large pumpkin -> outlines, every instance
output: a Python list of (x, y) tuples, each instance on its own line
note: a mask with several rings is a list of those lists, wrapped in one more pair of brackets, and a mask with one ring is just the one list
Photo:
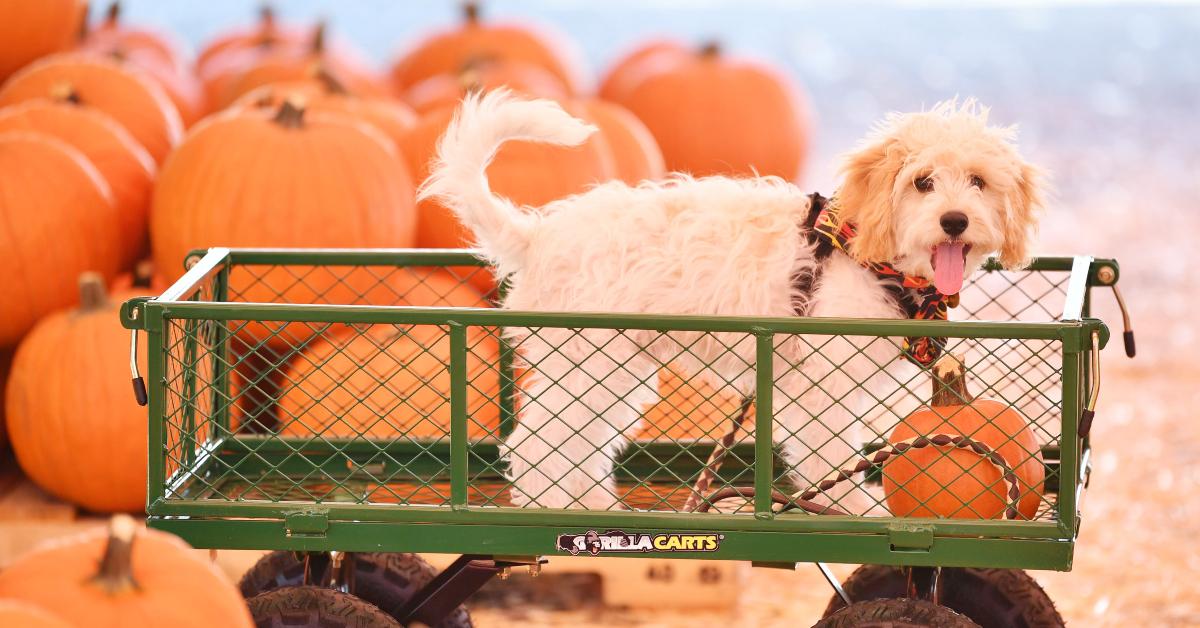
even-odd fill
[(86, 16), (87, 4), (85, 0), (7, 0), (0, 3), (0, 83), (19, 69), (41, 57), (68, 49), (75, 43)]
[(416, 124), (417, 116), (407, 105), (391, 99), (364, 97), (351, 92), (331, 75), (319, 70), (314, 78), (301, 81), (285, 82), (262, 86), (242, 96), (234, 105), (241, 106), (278, 109), (286, 99), (300, 97), (306, 104), (306, 110), (312, 112), (330, 112), (348, 115), (374, 126), (397, 144), (408, 130)]
[(29, 603), (6, 599), (0, 599), (0, 626), (16, 628), (71, 628), (71, 625), (44, 609)]
[[(146, 499), (147, 422), (145, 410), (137, 405), (130, 388), (128, 373), (121, 368), (129, 356), (129, 333), (118, 324), (119, 301), (138, 294), (128, 293), (108, 297), (101, 276), (90, 272), (80, 277), (80, 303), (77, 309), (62, 311), (44, 318), (22, 341), (14, 358), (6, 399), (6, 416), (10, 439), (20, 467), (36, 483), (49, 493), (93, 511), (143, 511)], [(145, 373), (144, 351), (138, 358)]]
[(248, 628), (254, 625), (240, 593), (216, 566), (175, 536), (139, 527), (129, 516), (115, 517), (107, 530), (97, 530), (48, 543), (25, 554), (0, 573), (0, 597), (29, 603), (47, 610), (70, 625), (94, 628), (121, 628), (150, 625), (180, 628), (207, 628), (211, 627)]
[[(363, 331), (350, 330), (315, 341), (289, 366), (282, 381), (289, 382), (279, 399), (280, 434), (309, 437), (364, 437), (391, 440), (398, 438), (448, 438), (450, 426), (450, 345), (448, 333), (436, 326), (403, 326), (402, 331), (390, 325)], [(468, 434), (474, 438), (495, 434), (499, 423), (499, 347), (496, 337), (480, 328), (470, 327), (467, 334), (467, 396)]]
[(561, 80), (543, 67), (529, 62), (514, 61), (485, 60), (471, 63), (453, 74), (439, 74), (425, 79), (412, 86), (403, 94), (404, 100), (418, 112), (423, 114), (443, 107), (458, 105), (467, 94), (474, 91), (488, 91), (502, 86), (526, 97), (564, 100), (568, 98), (568, 90)]
[[(1034, 517), (1041, 502), (1045, 472), (1040, 447), (1027, 419), (1008, 404), (997, 400), (973, 398), (967, 388), (965, 371), (958, 357), (947, 354), (934, 365), (933, 394), (930, 406), (921, 408), (904, 418), (889, 437), (889, 443), (894, 444), (937, 435), (964, 436), (997, 452), (1015, 473), (1019, 490), (1018, 513), (1027, 520)], [(886, 460), (883, 466), (883, 482), (888, 508), (894, 515), (904, 517), (1001, 518), (1009, 504), (1007, 486), (999, 469), (974, 450), (945, 446), (929, 446), (907, 450)]]
[(109, 276), (115, 274), (121, 261), (119, 223), (111, 190), (101, 174), (78, 149), (47, 135), (23, 132), (0, 132), (0, 220), (7, 227), (0, 231), (0, 247), (8, 268), (0, 277), (0, 347), (13, 346), (41, 316), (74, 303), (77, 295), (76, 283), (79, 273), (91, 269)]
[(96, 168), (110, 186), (116, 206), (122, 267), (130, 265), (145, 252), (149, 203), (156, 167), (152, 157), (125, 129), (108, 115), (98, 110), (73, 104), (69, 94), (62, 100), (36, 100), (0, 108), (0, 133), (11, 131), (31, 131), (55, 137), (79, 150)]
[(670, 54), (650, 55), (620, 84), (625, 88), (612, 96), (615, 101), (629, 109), (643, 121), (657, 140), (669, 170), (688, 172), (698, 176), (719, 174), (734, 175), (773, 175), (795, 181), (800, 175), (808, 149), (807, 106), (798, 86), (782, 73), (762, 64), (725, 57), (717, 46), (709, 44), (698, 52), (687, 55)]
[(361, 96), (382, 97), (387, 95), (378, 76), (371, 70), (351, 56), (334, 54), (326, 48), (326, 27), (323, 23), (314, 31), (311, 42), (305, 47), (287, 46), (276, 46), (270, 52), (259, 55), (237, 70), (226, 85), (222, 87), (224, 93), (215, 93), (214, 108), (223, 108), (231, 104), (241, 96), (261, 86), (281, 82), (315, 78), (319, 72), (323, 72), (333, 77), (350, 92)]
[[(560, 198), (585, 191), (590, 185), (612, 179), (614, 169), (611, 152), (598, 134), (580, 147), (564, 147), (515, 141), (504, 144), (487, 170), (489, 184), (496, 193), (524, 205), (539, 206)], [(405, 137), (400, 147), (415, 181), (424, 181), (429, 172), (429, 163), (435, 153), (436, 144), (455, 113), (455, 107), (447, 107), (424, 115)], [(473, 237), (450, 210), (436, 201), (426, 200), (418, 204), (417, 245), (429, 248), (462, 248), (470, 243)], [(475, 273), (473, 283), (486, 293), (492, 290), (494, 281), (487, 273)], [(572, 113), (581, 113), (577, 108)]]
[(126, 128), (160, 164), (182, 135), (182, 124), (178, 113), (167, 95), (151, 78), (128, 66), (124, 66), (116, 61), (93, 53), (65, 53), (45, 58), (21, 70), (0, 88), (0, 107), (32, 99), (48, 98), (65, 91), (75, 94), (79, 102), (107, 113)]
[(677, 41), (668, 39), (656, 39), (642, 44), (625, 54), (613, 64), (601, 80), (596, 94), (601, 98), (607, 100), (615, 100), (628, 90), (627, 83), (632, 79), (636, 79), (643, 71), (642, 66), (659, 56), (663, 60), (655, 60), (654, 63), (661, 63), (665, 60), (686, 56), (689, 52), (685, 45)]
[(652, 135), (642, 122), (626, 109), (616, 104), (601, 100), (581, 100), (580, 105), (587, 118), (597, 126), (612, 155), (615, 177), (631, 185), (635, 185), (644, 180), (658, 179), (666, 175), (663, 155)]
[(419, 42), (399, 58), (392, 68), (391, 75), (397, 90), (402, 93), (423, 80), (441, 74), (456, 75), (471, 63), (486, 60), (519, 61), (541, 66), (559, 78), (572, 94), (582, 91), (582, 74), (574, 52), (561, 36), (523, 25), (497, 22), (483, 22), (479, 16), (478, 2), (465, 2), (462, 24), (432, 34)]
[[(334, 114), (307, 115), (300, 104), (287, 101), (276, 111), (243, 109), (212, 116), (197, 126), (164, 164), (155, 189), (151, 219), (151, 237), (155, 263), (171, 278), (190, 250), (215, 246), (363, 248), (412, 246), (416, 227), (413, 186), (398, 155), (385, 136), (371, 126)], [(230, 275), (230, 287), (234, 298), (247, 301), (302, 303), (359, 303), (379, 300), (371, 292), (389, 290), (387, 282), (368, 272), (347, 273), (300, 267), (282, 267)], [(300, 341), (312, 334), (308, 325), (293, 325), (294, 336), (280, 341)]]

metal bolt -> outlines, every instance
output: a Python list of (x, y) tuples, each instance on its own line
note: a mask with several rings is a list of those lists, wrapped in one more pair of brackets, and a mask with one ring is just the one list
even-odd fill
[(1114, 283), (1116, 279), (1116, 273), (1112, 267), (1108, 266), (1102, 266), (1097, 271), (1097, 278), (1100, 283), (1106, 285), (1110, 285)]
[(499, 575), (500, 580), (507, 580), (510, 575), (510, 568), (506, 567), (500, 571)]
[(190, 269), (196, 265), (201, 260), (200, 256), (196, 255), (192, 255), (187, 257), (185, 261), (185, 268)]
[(539, 577), (541, 570), (541, 563), (535, 563), (528, 565), (529, 575), (534, 578)]

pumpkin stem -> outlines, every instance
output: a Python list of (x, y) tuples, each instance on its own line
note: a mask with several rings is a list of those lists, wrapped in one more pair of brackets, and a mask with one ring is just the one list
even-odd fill
[(314, 78), (320, 83), (325, 91), (332, 94), (343, 95), (348, 95), (349, 91), (346, 87), (332, 72), (326, 64), (322, 62), (317, 64), (314, 74)]
[(271, 3), (267, 2), (263, 2), (259, 8), (259, 27), (262, 32), (274, 30), (276, 25), (276, 13)]
[(722, 54), (722, 48), (720, 42), (716, 40), (710, 40), (702, 43), (699, 52), (700, 56), (707, 59), (712, 59), (718, 57)]
[(478, 23), (480, 11), (479, 3), (472, 0), (468, 0), (462, 3), (462, 12), (464, 20), (469, 24), (473, 25)]
[(931, 399), (931, 405), (935, 407), (956, 406), (969, 404), (975, 399), (967, 389), (966, 374), (961, 358), (948, 352), (940, 358), (934, 365), (932, 370), (933, 380), (933, 393)]
[(54, 84), (50, 90), (50, 98), (58, 102), (64, 102), (76, 105), (83, 104), (79, 94), (72, 84), (64, 81)]
[(79, 312), (86, 312), (93, 311), (104, 307), (108, 302), (108, 297), (104, 279), (100, 273), (88, 271), (81, 274), (78, 281), (80, 299)]
[(314, 30), (310, 46), (310, 53), (314, 56), (320, 56), (324, 54), (326, 46), (327, 28), (327, 22), (324, 20), (319, 20)]
[(105, 23), (107, 26), (114, 27), (118, 24), (121, 12), (120, 0), (113, 0), (110, 4), (106, 12)]
[(125, 514), (114, 515), (110, 522), (107, 544), (96, 575), (90, 579), (90, 583), (102, 589), (110, 596), (137, 590), (139, 586), (132, 574), (132, 552), (137, 526), (133, 518)]
[(296, 129), (303, 127), (303, 120), (306, 104), (303, 97), (293, 94), (285, 98), (273, 120), (285, 128)]
[(140, 261), (135, 265), (131, 287), (140, 288), (151, 288), (154, 274), (154, 261), (147, 259)]

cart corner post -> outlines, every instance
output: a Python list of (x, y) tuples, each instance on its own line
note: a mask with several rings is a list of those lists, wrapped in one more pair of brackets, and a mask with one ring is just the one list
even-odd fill
[(773, 519), (772, 485), (773, 481), (773, 442), (774, 334), (767, 329), (757, 328), (753, 331), (756, 343), (756, 353), (755, 368), (756, 379), (755, 392), (755, 448), (754, 453), (755, 519)]
[(463, 510), (467, 509), (468, 485), (467, 380), (467, 325), (454, 321), (448, 321), (450, 352), (449, 364), (450, 384), (450, 407), (451, 411), (450, 434), (451, 507), (455, 510)]

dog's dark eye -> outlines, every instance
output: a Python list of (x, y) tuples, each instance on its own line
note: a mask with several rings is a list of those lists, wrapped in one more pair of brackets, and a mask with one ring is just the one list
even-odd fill
[(917, 190), (924, 193), (931, 192), (934, 187), (934, 183), (932, 177), (928, 176), (921, 176), (914, 180), (914, 185)]
[(976, 175), (972, 175), (970, 180), (972, 186), (976, 187), (982, 191), (985, 187), (985, 181), (980, 176)]

